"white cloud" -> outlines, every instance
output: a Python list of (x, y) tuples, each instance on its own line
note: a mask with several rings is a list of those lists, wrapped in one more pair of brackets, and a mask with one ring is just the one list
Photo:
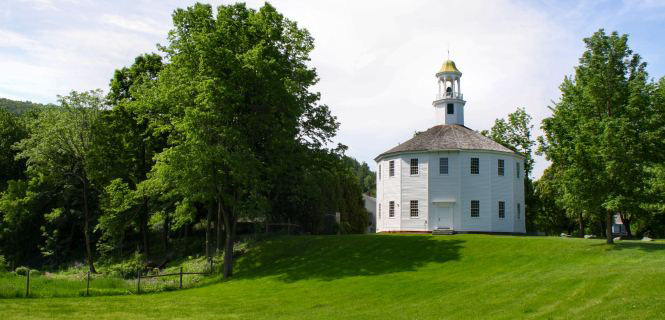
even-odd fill
[(663, 0), (633, 0), (631, 1), (624, 1), (625, 4), (631, 6), (631, 5), (635, 5), (643, 8), (650, 9), (657, 8), (661, 8), (665, 7), (665, 1)]
[(25, 50), (29, 50), (33, 48), (39, 44), (35, 41), (17, 32), (12, 32), (14, 31), (0, 29), (0, 39), (3, 39), (0, 42), (0, 48), (14, 49)]
[(164, 25), (160, 25), (151, 19), (143, 17), (138, 17), (128, 18), (124, 16), (108, 14), (104, 14), (99, 18), (102, 22), (121, 28), (132, 31), (161, 36), (168, 30), (168, 27)]
[(28, 5), (37, 10), (57, 10), (56, 4), (56, 0), (20, 0), (20, 2), (26, 5)]
[[(365, 2), (339, 2), (321, 9), (319, 3), (274, 3), (277, 7), (309, 29), (317, 40), (317, 48), (313, 54), (313, 62), (318, 68), (321, 79), (318, 89), (322, 91), (324, 101), (331, 106), (342, 124), (338, 141), (350, 145), (349, 154), (373, 164), (372, 157), (410, 138), (415, 130), (424, 130), (434, 125), (434, 113), (431, 103), (436, 92), (435, 73), (446, 58), (447, 47), (450, 43), (452, 56), (463, 73), (461, 88), (467, 100), (465, 124), (469, 127), (477, 130), (489, 128), (496, 118), (503, 117), (520, 106), (535, 117), (536, 128), (540, 120), (549, 114), (546, 107), (558, 95), (557, 88), (565, 73), (570, 73), (577, 53), (571, 54), (579, 41), (572, 42), (568, 30), (555, 23), (546, 13), (507, 1), (481, 2), (449, 2), (429, 1), (412, 4)], [(315, 11), (323, 11), (327, 14), (311, 15)]]
[[(382, 1), (275, 1), (271, 2), (282, 13), (310, 30), (316, 41), (311, 63), (318, 70), (321, 80), (316, 89), (322, 91), (322, 101), (329, 105), (342, 124), (337, 140), (349, 145), (349, 154), (373, 165), (374, 156), (411, 137), (414, 131), (423, 130), (433, 125), (434, 117), (431, 103), (436, 91), (435, 73), (445, 58), (449, 43), (452, 57), (463, 73), (462, 90), (467, 100), (465, 125), (477, 130), (489, 128), (496, 118), (504, 117), (518, 106), (525, 107), (534, 117), (536, 127), (549, 113), (546, 107), (559, 96), (558, 87), (565, 74), (571, 74), (582, 51), (581, 39), (602, 26), (633, 22), (637, 13), (657, 17), (663, 14), (660, 1), (648, 0), (642, 2), (614, 3), (600, 11), (593, 1), (568, 4), (558, 2), (523, 3), (505, 0), (491, 1), (429, 1), (408, 2)], [(0, 4), (6, 15), (0, 19), (0, 95), (46, 102), (54, 102), (56, 94), (65, 94), (72, 89), (81, 90), (106, 87), (114, 69), (130, 64), (138, 54), (155, 51), (155, 43), (164, 41), (171, 24), (171, 13), (175, 8), (188, 6), (194, 1), (80, 1), (34, 0), (14, 2)], [(547, 163), (538, 161), (536, 172), (542, 172)], [(263, 1), (250, 1), (249, 6), (258, 8)], [(651, 33), (655, 41), (664, 39)]]
[[(56, 11), (61, 10), (62, 5), (78, 4), (82, 2), (82, 0), (18, 0), (18, 2), (24, 6), (28, 7), (35, 10), (42, 11)], [(8, 0), (10, 2), (14, 0)]]

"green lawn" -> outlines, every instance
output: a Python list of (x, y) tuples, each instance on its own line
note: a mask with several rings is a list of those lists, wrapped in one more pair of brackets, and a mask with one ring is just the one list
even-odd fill
[(472, 235), (441, 236), (417, 235), (357, 235), (359, 236), (286, 237), (265, 241), (245, 255), (239, 262), (236, 276), (233, 281), (205, 285), (200, 288), (143, 295), (97, 297), (10, 299), (0, 299), (0, 319), (60, 318), (65, 319), (139, 319), (147, 318), (262, 319), (338, 319), (342, 318), (385, 319), (495, 318), (500, 319), (534, 318), (617, 319), (654, 319), (665, 317), (665, 242), (623, 241), (614, 246), (607, 246), (600, 240)]

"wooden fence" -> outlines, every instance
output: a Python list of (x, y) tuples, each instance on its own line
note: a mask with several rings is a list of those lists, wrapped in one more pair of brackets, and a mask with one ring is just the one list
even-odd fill
[[(211, 258), (209, 261), (209, 267), (208, 271), (204, 272), (184, 272), (182, 267), (180, 267), (179, 272), (175, 273), (160, 274), (150, 275), (142, 275), (142, 271), (138, 271), (136, 280), (137, 286), (137, 294), (141, 294), (141, 279), (156, 278), (164, 277), (179, 276), (179, 289), (183, 289), (183, 275), (211, 275), (213, 272), (213, 261)], [(26, 277), (25, 298), (29, 297), (31, 292), (30, 277), (30, 271), (28, 270)], [(86, 275), (86, 287), (85, 296), (90, 296), (90, 291), (91, 273), (88, 271)]]
[[(137, 293), (140, 294), (141, 292), (141, 279), (154, 278), (173, 276), (179, 276), (179, 289), (183, 289), (183, 275), (208, 275), (212, 273), (212, 261), (211, 263), (211, 269), (207, 272), (183, 272), (183, 268), (180, 267), (179, 273), (160, 274), (155, 275), (151, 275), (141, 276), (141, 272), (137, 272)], [(90, 273), (88, 271), (88, 279)], [(88, 295), (87, 292), (86, 290), (86, 295)], [(88, 284), (89, 286), (89, 279)]]

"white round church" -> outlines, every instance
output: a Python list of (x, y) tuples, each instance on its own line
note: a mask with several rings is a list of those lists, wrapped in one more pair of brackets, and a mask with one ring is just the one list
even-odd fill
[(524, 157), (475, 131), (464, 126), (464, 111), (465, 101), (460, 89), (460, 79), (462, 74), (451, 60), (446, 60), (436, 76), (440, 90), (433, 104), (436, 116), (436, 126), (417, 134), (411, 139), (379, 155), (375, 160), (378, 164), (377, 189), (376, 232), (397, 232), (406, 231), (443, 233), (470, 232), (525, 233), (524, 212), (524, 184), (523, 179)]

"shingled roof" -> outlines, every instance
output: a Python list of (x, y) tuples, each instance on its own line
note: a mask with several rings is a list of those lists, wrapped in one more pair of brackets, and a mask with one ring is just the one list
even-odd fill
[(454, 150), (484, 150), (519, 154), (488, 138), (477, 132), (462, 125), (453, 124), (451, 125), (438, 125), (431, 128), (424, 132), (418, 134), (411, 139), (383, 153), (376, 158), (377, 159), (389, 154), (416, 151), (431, 151)]

